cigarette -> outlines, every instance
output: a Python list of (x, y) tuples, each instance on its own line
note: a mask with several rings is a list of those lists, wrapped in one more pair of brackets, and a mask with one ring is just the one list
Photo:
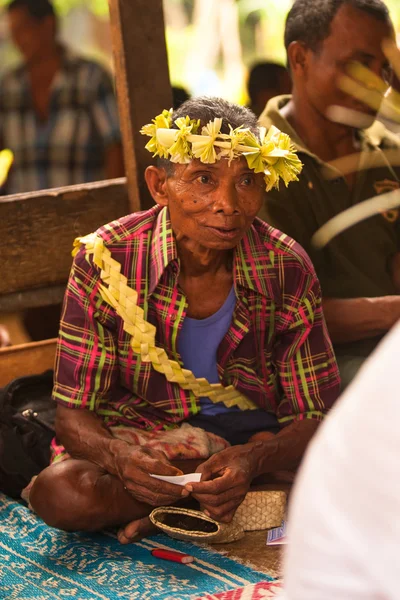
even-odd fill
[(151, 553), (154, 557), (169, 561), (176, 562), (184, 564), (192, 563), (194, 561), (194, 557), (190, 555), (178, 552), (160, 549), (156, 549), (151, 551)]

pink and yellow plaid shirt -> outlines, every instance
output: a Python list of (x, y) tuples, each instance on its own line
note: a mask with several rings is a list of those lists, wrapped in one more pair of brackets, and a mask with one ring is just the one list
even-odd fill
[[(284, 427), (296, 419), (321, 419), (337, 398), (339, 390), (338, 370), (322, 312), (320, 286), (308, 256), (293, 240), (257, 218), (234, 253), (234, 283), (237, 300), (231, 325), (218, 350), (218, 371), (221, 383), (234, 386), (261, 408), (276, 415)], [(200, 403), (191, 392), (182, 390), (178, 384), (170, 383), (148, 363), (143, 363), (130, 346), (130, 336), (123, 329), (123, 323), (112, 308), (104, 302), (99, 292), (100, 272), (82, 248), (75, 257), (64, 301), (56, 361), (54, 399), (65, 407), (93, 410), (108, 427), (127, 426), (149, 430), (165, 429), (175, 427), (200, 411)], [(182, 364), (178, 349), (179, 336), (187, 306), (185, 297), (178, 284), (180, 263), (167, 209), (155, 207), (148, 211), (130, 215), (101, 228), (98, 233), (113, 256), (121, 265), (121, 272), (139, 295), (138, 304), (144, 308), (147, 320), (157, 327), (156, 344), (165, 350), (170, 358)]]

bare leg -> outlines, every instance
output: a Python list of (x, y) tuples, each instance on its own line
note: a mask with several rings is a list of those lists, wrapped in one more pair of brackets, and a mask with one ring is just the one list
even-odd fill
[[(49, 526), (68, 531), (97, 531), (111, 527), (122, 527), (118, 534), (119, 541), (124, 544), (129, 543), (141, 536), (146, 535), (153, 529), (148, 516), (154, 507), (136, 500), (126, 491), (121, 481), (116, 477), (104, 471), (90, 461), (70, 459), (49, 467), (40, 473), (33, 485), (30, 495), (30, 502), (34, 510)], [(194, 472), (203, 461), (184, 460), (172, 463), (185, 473)], [(268, 478), (269, 485), (264, 486), (267, 481), (254, 481), (255, 484), (263, 483), (262, 489), (277, 489), (275, 477), (271, 474)], [(263, 432), (256, 434), (253, 439), (269, 439), (273, 434)]]
[(149, 513), (149, 506), (136, 502), (126, 490), (119, 479), (107, 473), (89, 461), (70, 459), (51, 466), (42, 471), (35, 481), (30, 494), (30, 503), (37, 514), (50, 526), (68, 531), (78, 530), (95, 531), (106, 527), (115, 526), (136, 518), (140, 518)]
[[(131, 541), (133, 536), (137, 537), (148, 532), (150, 521), (146, 518), (153, 509), (150, 505), (136, 501), (125, 489), (121, 481), (116, 477), (102, 470), (90, 461), (70, 459), (49, 467), (42, 471), (33, 484), (29, 499), (33, 509), (49, 526), (68, 531), (96, 531), (106, 528), (130, 524), (127, 540), (121, 533), (121, 542)], [(183, 461), (176, 465), (187, 472), (193, 471), (198, 467), (199, 461)]]

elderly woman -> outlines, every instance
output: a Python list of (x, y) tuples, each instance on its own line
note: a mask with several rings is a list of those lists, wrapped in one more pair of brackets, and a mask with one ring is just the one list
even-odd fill
[[(152, 507), (173, 504), (191, 495), (209, 516), (223, 522), (230, 522), (256, 476), (296, 468), (319, 422), (339, 394), (338, 372), (323, 317), (319, 284), (306, 253), (291, 239), (256, 218), (267, 188), (294, 180), (301, 167), (287, 136), (274, 129), (267, 133), (257, 127), (256, 118), (249, 110), (218, 99), (201, 98), (186, 101), (176, 113), (166, 111), (141, 131), (152, 138), (146, 147), (158, 157), (158, 165), (148, 167), (145, 180), (157, 206), (149, 210), (122, 218), (79, 240), (63, 308), (56, 364), (54, 398), (58, 405), (52, 465), (42, 472), (31, 487), (30, 504), (49, 525), (67, 530), (95, 530), (110, 526), (122, 526), (118, 538), (125, 544), (136, 537)], [(153, 478), (149, 475), (176, 475), (183, 469), (190, 473), (196, 466), (202, 481), (182, 487)]]

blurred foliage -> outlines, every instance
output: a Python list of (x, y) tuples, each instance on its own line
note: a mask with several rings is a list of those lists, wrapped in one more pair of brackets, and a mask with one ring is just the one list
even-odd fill
[[(63, 16), (67, 14), (75, 8), (80, 6), (84, 6), (98, 16), (103, 17), (108, 17), (108, 4), (107, 0), (52, 0), (59, 14)], [(0, 7), (7, 6), (11, 0), (0, 0)]]
[[(257, 18), (257, 14), (263, 18), (272, 20), (279, 30), (283, 29), (285, 16), (292, 3), (292, 0), (235, 0), (239, 5), (240, 13), (242, 21), (245, 22), (253, 15)], [(60, 14), (64, 15), (78, 6), (85, 6), (90, 10), (97, 15), (106, 17), (108, 14), (108, 4), (107, 0), (53, 0)], [(391, 11), (393, 19), (398, 29), (400, 27), (400, 4), (399, 0), (386, 0), (386, 3)], [(195, 0), (164, 0), (164, 2), (179, 4), (183, 6), (190, 20), (192, 14)], [(0, 7), (7, 5), (10, 0), (0, 0)]]
[[(272, 38), (280, 37), (284, 27), (284, 22), (287, 12), (292, 4), (292, 0), (236, 0), (239, 6), (239, 12), (242, 25), (245, 27), (261, 20), (268, 20), (271, 24), (269, 31)], [(65, 15), (73, 9), (79, 6), (84, 6), (98, 16), (104, 17), (108, 17), (108, 4), (107, 0), (53, 0), (59, 14)], [(398, 30), (400, 29), (400, 4), (399, 0), (385, 0), (391, 12), (393, 20)], [(180, 4), (184, 9), (187, 14), (190, 22), (196, 0), (164, 0), (165, 3)], [(6, 6), (11, 0), (0, 0), (0, 7)]]
[[(257, 61), (270, 60), (285, 63), (286, 59), (283, 41), (284, 27), (287, 13), (292, 4), (293, 0), (234, 0), (238, 6), (239, 24), (239, 32), (242, 56), (242, 61), (247, 68)], [(204, 44), (210, 43), (206, 36), (202, 41), (202, 45), (198, 49), (193, 46), (198, 43), (198, 36), (193, 22), (196, 8), (203, 0), (163, 0), (167, 24), (166, 33), (171, 75), (174, 83), (190, 87), (190, 78), (186, 58), (190, 53), (193, 57), (197, 53), (204, 52)], [(59, 14), (65, 16), (78, 7), (84, 7), (102, 19), (108, 19), (108, 0), (53, 0)], [(396, 28), (400, 34), (400, 0), (386, 0)], [(218, 56), (213, 69), (218, 78), (222, 77), (223, 66)], [(244, 94), (244, 81), (238, 79), (238, 94)], [(10, 0), (0, 0), (0, 8), (6, 6)], [(216, 6), (220, 0), (214, 0)]]

